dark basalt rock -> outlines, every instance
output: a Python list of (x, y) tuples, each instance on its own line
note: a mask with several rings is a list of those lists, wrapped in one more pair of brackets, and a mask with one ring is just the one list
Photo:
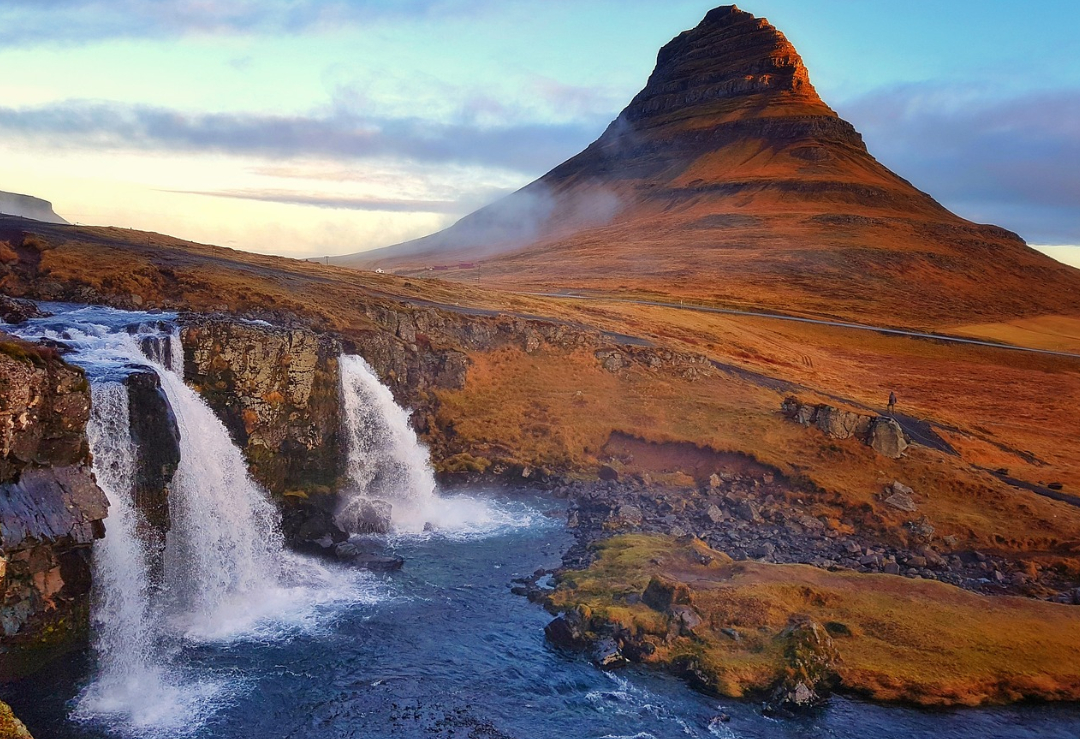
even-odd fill
[(0, 319), (9, 324), (19, 324), (29, 319), (49, 315), (37, 308), (36, 304), (31, 301), (8, 297), (0, 294)]
[(282, 530), (286, 543), (292, 548), (305, 553), (334, 557), (334, 546), (348, 540), (349, 535), (337, 525), (335, 515), (337, 501), (336, 496), (328, 493), (320, 495), (286, 496), (281, 504), (282, 516)]
[(148, 368), (129, 375), (125, 381), (128, 392), (130, 429), (136, 449), (134, 492), (135, 504), (148, 528), (147, 539), (153, 551), (163, 546), (165, 533), (169, 530), (169, 486), (180, 462), (180, 433), (175, 416), (162, 388), (157, 373)]

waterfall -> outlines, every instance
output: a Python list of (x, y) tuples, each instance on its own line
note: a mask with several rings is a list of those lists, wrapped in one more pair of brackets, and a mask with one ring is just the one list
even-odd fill
[[(192, 657), (184, 653), (185, 641), (204, 644), (253, 637), (266, 641), (319, 623), (328, 606), (377, 602), (383, 596), (366, 573), (345, 573), (284, 550), (275, 508), (267, 493), (250, 478), (242, 454), (210, 407), (182, 380), (183, 364), (179, 336), (168, 323), (174, 318), (99, 308), (56, 305), (56, 315), (10, 329), (25, 339), (61, 341), (72, 350), (64, 358), (86, 369), (93, 400), (88, 433), (96, 479), (111, 501), (105, 538), (94, 544), (93, 643), (99, 671), (74, 704), (73, 719), (100, 721), (131, 735), (186, 734), (195, 731), (235, 685), (235, 679), (213, 678), (190, 664)], [(139, 534), (143, 522), (133, 500), (136, 451), (131, 436), (127, 388), (122, 381), (134, 369), (149, 366), (155, 371), (179, 425), (181, 461), (169, 487), (170, 528), (165, 539), (163, 587), (151, 588), (147, 550)]]
[(341, 382), (341, 396), (347, 451), (347, 475), (352, 486), (337, 517), (346, 530), (355, 530), (355, 520), (365, 500), (379, 500), (391, 502), (394, 527), (401, 531), (420, 531), (438, 513), (435, 481), (428, 454), (409, 424), (410, 412), (398, 405), (389, 389), (383, 385), (363, 357), (343, 354), (339, 359)]
[(530, 523), (494, 506), (484, 498), (465, 493), (447, 496), (438, 495), (428, 452), (409, 424), (410, 412), (396, 403), (391, 392), (378, 378), (364, 359), (354, 355), (342, 355), (339, 359), (344, 434), (346, 441), (348, 487), (342, 491), (343, 502), (338, 512), (337, 521), (346, 531), (358, 532), (357, 524), (370, 500), (391, 503), (393, 531), (398, 534), (418, 534), (429, 530), (442, 536), (460, 539), (486, 536)]
[(150, 587), (146, 552), (138, 536), (139, 515), (133, 504), (132, 484), (135, 467), (135, 451), (130, 433), (127, 389), (121, 383), (109, 381), (92, 385), (92, 413), (87, 429), (93, 460), (93, 470), (98, 483), (109, 499), (108, 536), (95, 545), (93, 553), (94, 594), (92, 612), (95, 651), (100, 672), (94, 688), (82, 697), (82, 709), (91, 711), (109, 701), (131, 703), (133, 697), (146, 694), (162, 684), (163, 677), (155, 647), (150, 602)]
[(175, 622), (192, 635), (211, 636), (227, 634), (258, 616), (264, 599), (279, 586), (284, 559), (282, 538), (276, 524), (277, 512), (266, 493), (251, 480), (241, 453), (233, 443), (225, 427), (205, 402), (174, 372), (158, 366), (162, 387), (175, 415), (180, 433), (180, 463), (170, 487), (171, 528), (166, 537), (165, 564), (166, 589), (175, 612), (181, 614)]

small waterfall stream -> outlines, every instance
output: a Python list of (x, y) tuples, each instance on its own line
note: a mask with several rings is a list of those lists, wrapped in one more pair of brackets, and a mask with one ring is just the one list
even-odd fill
[[(136, 451), (130, 435), (127, 387), (116, 381), (104, 381), (91, 385), (93, 405), (88, 431), (96, 479), (110, 501), (109, 535), (95, 545), (93, 562), (95, 587), (93, 611), (94, 649), (99, 667), (98, 677), (83, 695), (76, 710), (77, 714), (91, 715), (118, 710), (125, 706), (155, 706), (155, 712), (161, 708), (163, 694), (176, 691), (168, 682), (165, 657), (161, 654), (154, 630), (147, 553), (138, 535), (140, 516), (133, 504), (132, 480), (134, 476)], [(132, 723), (140, 725), (161, 717), (137, 715), (132, 711)]]
[(501, 527), (521, 525), (505, 512), (494, 508), (485, 499), (469, 495), (438, 495), (428, 452), (409, 423), (411, 412), (397, 404), (389, 388), (381, 382), (368, 363), (359, 355), (342, 355), (339, 359), (344, 432), (347, 449), (347, 474), (350, 484), (342, 493), (343, 504), (338, 512), (338, 522), (345, 530), (354, 532), (367, 502), (380, 501), (390, 504), (394, 534), (418, 534), (429, 532), (456, 538), (480, 535)]
[(282, 582), (283, 542), (276, 522), (277, 512), (267, 495), (250, 477), (239, 449), (232, 442), (224, 425), (200, 397), (175, 372), (157, 366), (162, 386), (175, 415), (180, 432), (180, 463), (170, 487), (171, 527), (166, 539), (165, 562), (166, 589), (175, 615), (174, 623), (191, 635), (210, 638), (227, 635), (258, 617), (264, 598), (273, 592)]
[(394, 527), (401, 531), (418, 532), (431, 522), (437, 506), (436, 485), (428, 454), (409, 424), (410, 412), (397, 404), (389, 388), (383, 385), (365, 360), (356, 355), (342, 355), (339, 359), (341, 379), (341, 398), (347, 449), (347, 474), (352, 486), (345, 503), (338, 514), (339, 521), (346, 530), (356, 530), (356, 519), (365, 500), (379, 500), (391, 502)]

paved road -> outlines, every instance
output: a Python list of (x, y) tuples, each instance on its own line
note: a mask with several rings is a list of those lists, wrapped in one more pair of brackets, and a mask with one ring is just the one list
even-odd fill
[(535, 296), (579, 300), (616, 302), (719, 314), (754, 317), (835, 327), (874, 332), (884, 334), (993, 348), (1080, 359), (1080, 354), (1027, 347), (1009, 344), (937, 334), (874, 326), (870, 325), (769, 313), (654, 301), (563, 293), (523, 293)]

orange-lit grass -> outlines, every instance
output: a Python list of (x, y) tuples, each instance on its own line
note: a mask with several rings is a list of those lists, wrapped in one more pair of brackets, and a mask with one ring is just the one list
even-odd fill
[[(586, 606), (594, 615), (653, 635), (658, 648), (652, 660), (663, 664), (684, 655), (694, 655), (721, 693), (735, 697), (768, 688), (784, 669), (776, 637), (795, 615), (845, 625), (852, 635), (834, 637), (842, 660), (838, 669), (844, 688), (879, 700), (912, 702), (922, 705), (975, 705), (1011, 702), (1024, 699), (1073, 700), (1080, 698), (1080, 609), (1021, 598), (981, 596), (944, 584), (885, 575), (830, 572), (807, 566), (737, 562), (698, 543), (634, 535), (617, 537), (598, 544), (599, 557), (588, 570), (568, 574), (552, 598), (556, 607)], [(625, 605), (625, 594), (642, 592), (651, 577), (658, 574), (689, 585), (693, 605), (706, 622), (691, 639), (683, 637), (664, 643), (667, 625), (663, 617), (643, 604)], [(723, 628), (735, 628), (742, 638), (737, 642), (721, 632)], [(713, 558), (708, 564), (701, 564), (702, 553)]]
[[(441, 413), (478, 452), (531, 465), (588, 469), (606, 461), (600, 451), (615, 430), (654, 442), (689, 442), (718, 451), (742, 452), (821, 492), (807, 495), (826, 514), (903, 539), (903, 522), (926, 514), (941, 536), (956, 535), (962, 545), (1017, 552), (1054, 550), (1080, 538), (1080, 509), (1004, 485), (987, 473), (974, 470), (963, 460), (916, 446), (901, 460), (886, 459), (854, 439), (840, 441), (827, 438), (818, 429), (801, 427), (782, 418), (778, 406), (783, 395), (722, 373), (692, 381), (636, 367), (612, 375), (588, 351), (569, 353), (549, 348), (531, 356), (511, 347), (474, 357), (465, 389), (440, 393)], [(919, 512), (912, 517), (882, 503), (883, 489), (897, 479), (915, 488)]]

